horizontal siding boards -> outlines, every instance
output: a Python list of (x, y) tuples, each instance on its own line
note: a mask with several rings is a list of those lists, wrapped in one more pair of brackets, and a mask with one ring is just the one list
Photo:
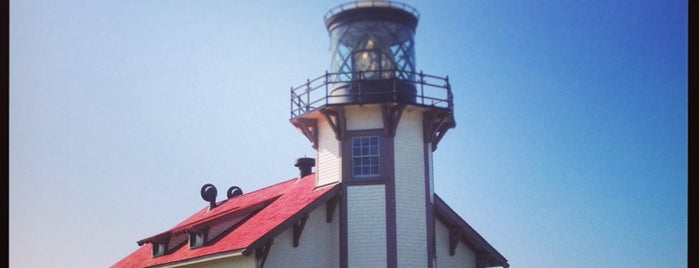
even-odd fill
[(325, 185), (341, 181), (341, 155), (340, 144), (335, 135), (331, 127), (326, 122), (319, 124), (319, 144), (317, 160), (317, 186)]
[(383, 128), (383, 122), (381, 108), (379, 105), (365, 105), (361, 106), (351, 106), (345, 108), (347, 123), (347, 130), (350, 131), (356, 130), (377, 129)]
[(453, 256), (451, 256), (449, 251), (450, 241), (449, 243), (450, 236), (448, 227), (444, 225), (440, 220), (436, 220), (435, 227), (436, 253), (437, 267), (455, 267), (476, 268), (476, 254), (468, 246), (461, 242), (458, 243)]
[(328, 268), (339, 267), (339, 221), (335, 220), (329, 223), (326, 220), (327, 203), (310, 212), (299, 241), (298, 247), (293, 247), (293, 227), (290, 227), (273, 239), (273, 244), (265, 262), (265, 267), (297, 267), (320, 268)]
[(425, 175), (424, 144), (422, 136), (422, 114), (420, 110), (408, 108), (403, 114), (397, 129), (395, 139), (395, 179), (397, 247), (398, 267), (406, 267), (414, 265), (427, 266), (428, 262), (427, 253), (427, 233), (425, 192), (426, 190)]
[(347, 203), (350, 204), (347, 208), (347, 237), (348, 267), (387, 267), (387, 249), (385, 185), (366, 185), (364, 186), (353, 186), (347, 187)]

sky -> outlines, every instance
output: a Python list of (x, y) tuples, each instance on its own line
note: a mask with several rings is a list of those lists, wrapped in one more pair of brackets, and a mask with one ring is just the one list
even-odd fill
[[(9, 267), (108, 267), (138, 248), (136, 241), (166, 230), (208, 204), (198, 194), (202, 184), (211, 183), (221, 190), (236, 185), (246, 193), (296, 176), (295, 158), (315, 155), (308, 141), (289, 121), (289, 89), (324, 73), (330, 66), (329, 38), (322, 17), (331, 8), (345, 2), (324, 0), (292, 1), (200, 1), (164, 0), (136, 1), (10, 0), (9, 27)], [(404, 1), (421, 12), (416, 34), (416, 68), (428, 74), (449, 77), (454, 96), (456, 128), (449, 130), (434, 153), (435, 192), (507, 259), (512, 267), (687, 267), (688, 186), (687, 137), (687, 2), (675, 0), (505, 1), (465, 0)]]

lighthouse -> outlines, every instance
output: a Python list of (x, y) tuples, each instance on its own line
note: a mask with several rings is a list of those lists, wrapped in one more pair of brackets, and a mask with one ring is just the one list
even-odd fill
[(229, 187), (224, 199), (218, 199), (216, 186), (206, 183), (198, 192), (206, 205), (173, 227), (138, 240), (138, 248), (111, 267), (239, 267), (252, 268), (275, 267), (351, 268), (358, 267), (472, 267), (510, 267), (507, 260), (434, 192), (433, 153), (448, 130), (455, 127), (451, 86), (447, 77), (426, 74), (416, 69), (415, 34), (419, 19), (417, 10), (405, 4), (388, 1), (358, 1), (331, 8), (324, 17), (331, 44), (329, 70), (290, 89), (290, 121), (308, 140), (316, 156), (299, 158), (294, 165), (299, 170), (296, 176), (260, 189), (245, 192), (237, 186)]
[(343, 267), (405, 267), (415, 265), (432, 268), (435, 257), (435, 229), (432, 156), (439, 142), (449, 129), (454, 128), (453, 97), (448, 77), (429, 75), (417, 70), (414, 39), (419, 19), (419, 11), (405, 4), (388, 1), (358, 1), (338, 6), (328, 11), (324, 18), (330, 39), (330, 68), (326, 73), (291, 89), (291, 123), (307, 137), (316, 154), (316, 187), (341, 182), (340, 221), (341, 263)]

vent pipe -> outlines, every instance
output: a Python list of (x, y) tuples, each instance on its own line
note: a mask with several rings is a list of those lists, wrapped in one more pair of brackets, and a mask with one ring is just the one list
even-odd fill
[(216, 202), (217, 190), (213, 184), (207, 183), (207, 184), (203, 185), (200, 192), (201, 194), (202, 199), (209, 202), (210, 204), (210, 209), (212, 209), (216, 207)]
[(242, 189), (236, 186), (233, 186), (229, 188), (227, 192), (227, 198), (231, 198), (240, 195), (244, 194), (243, 193)]
[(298, 158), (295, 165), (299, 169), (300, 173), (300, 175), (299, 179), (300, 179), (312, 173), (312, 169), (315, 165), (315, 159), (313, 158), (304, 157), (302, 158)]

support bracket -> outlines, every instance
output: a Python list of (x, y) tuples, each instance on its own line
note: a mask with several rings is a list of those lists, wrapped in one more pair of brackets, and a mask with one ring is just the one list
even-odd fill
[(435, 151), (439, 142), (449, 129), (456, 127), (452, 112), (438, 111), (432, 110), (424, 112), (423, 121), (423, 132), (424, 142), (431, 143), (432, 151)]
[(328, 122), (335, 134), (335, 136), (338, 141), (342, 141), (344, 136), (345, 126), (345, 119), (344, 112), (340, 106), (335, 109), (330, 109), (326, 108), (320, 109), (320, 111)]
[(327, 223), (331, 223), (333, 218), (334, 212), (336, 210), (337, 204), (339, 200), (339, 196), (337, 196), (332, 198), (326, 202), (326, 221)]
[(295, 248), (299, 246), (299, 241), (307, 220), (309, 216), (307, 215), (309, 214), (304, 214), (302, 218), (297, 222), (293, 224), (293, 247)]
[(482, 268), (489, 267), (489, 264), (485, 255), (484, 254), (486, 253), (476, 253), (476, 267), (478, 268)]
[(449, 252), (450, 256), (454, 256), (456, 248), (460, 240), (461, 235), (461, 231), (459, 229), (455, 228), (451, 228), (449, 231)]
[(314, 149), (318, 149), (318, 127), (316, 119), (302, 118), (291, 119), (291, 123), (303, 133), (303, 135), (307, 137), (311, 144)]
[(386, 136), (391, 138), (395, 137), (397, 127), (400, 120), (402, 114), (406, 106), (405, 104), (386, 104), (382, 106), (383, 123)]
[(272, 240), (269, 240), (265, 245), (255, 250), (256, 266), (258, 268), (263, 268), (273, 242)]

